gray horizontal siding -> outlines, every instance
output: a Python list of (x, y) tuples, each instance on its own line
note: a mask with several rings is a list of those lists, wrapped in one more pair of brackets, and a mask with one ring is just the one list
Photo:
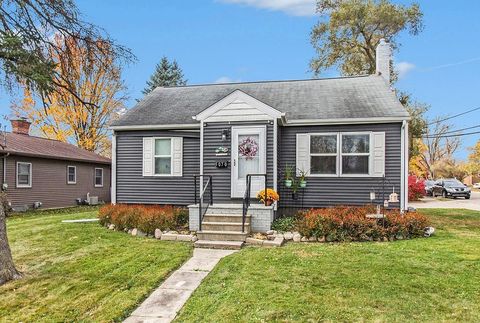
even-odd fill
[[(97, 196), (100, 201), (110, 202), (110, 165), (61, 160), (22, 156), (11, 155), (7, 157), (6, 167), (6, 183), (8, 184), (7, 197), (13, 207), (19, 207), (23, 206), (32, 207), (34, 202), (42, 202), (42, 208), (57, 208), (77, 205), (76, 198), (86, 199), (87, 193), (91, 196)], [(16, 168), (17, 162), (28, 162), (32, 164), (32, 188), (16, 188)], [(94, 181), (95, 175), (95, 168), (102, 168), (104, 173), (103, 183), (103, 187), (95, 187)], [(76, 166), (76, 184), (67, 184), (67, 166)]]
[[(231, 161), (231, 137), (226, 141), (221, 140), (222, 129), (230, 129), (230, 135), (231, 133), (231, 127), (234, 126), (245, 125), (266, 124), (265, 122), (261, 123), (254, 123), (250, 122), (246, 123), (237, 122), (223, 123), (212, 122), (207, 124), (204, 128), (204, 175), (212, 175), (213, 179), (213, 194), (215, 203), (231, 202), (231, 165), (227, 168), (216, 168), (216, 161), (225, 160)], [(268, 123), (267, 126), (266, 138), (267, 146), (267, 166), (268, 186), (272, 188), (273, 182), (273, 125)], [(215, 156), (215, 149), (220, 146), (227, 147), (229, 148), (229, 155), (224, 157), (219, 157)]]
[(282, 171), (286, 164), (295, 165), (296, 159), (296, 133), (324, 132), (385, 131), (386, 151), (385, 169), (386, 177), (391, 184), (387, 182), (385, 186), (385, 199), (392, 191), (392, 183), (395, 187), (395, 191), (400, 195), (401, 167), (401, 123), (387, 124), (349, 125), (323, 126), (281, 127), (280, 132), (278, 146), (279, 161), (278, 166), (278, 185), (280, 193), (280, 207), (302, 207), (322, 207), (338, 205), (363, 205), (370, 202), (369, 193), (373, 187), (377, 195), (377, 203), (381, 202), (382, 178), (358, 177), (326, 177), (322, 178), (314, 177), (307, 178), (307, 186), (303, 192), (303, 204), (301, 189), (298, 195), (298, 200), (293, 200), (290, 189), (285, 188)]
[[(200, 147), (199, 132), (173, 131), (126, 131), (124, 132), (116, 132), (117, 137), (117, 158), (116, 162), (117, 168), (116, 180), (117, 186), (117, 203), (161, 204), (188, 205), (194, 201), (193, 175), (199, 174), (199, 155)], [(158, 136), (183, 137), (183, 177), (143, 177), (142, 172), (143, 144), (143, 137), (155, 137)]]

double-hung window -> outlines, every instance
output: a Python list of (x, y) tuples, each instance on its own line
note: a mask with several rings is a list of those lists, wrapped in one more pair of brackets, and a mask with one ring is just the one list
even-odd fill
[(301, 133), (297, 134), (296, 148), (296, 159), (297, 177), (303, 170), (308, 176), (319, 177), (327, 177), (331, 176), (342, 177), (368, 176), (375, 177), (380, 177), (384, 175), (385, 159), (385, 132), (336, 132), (334, 133)]
[(310, 135), (310, 173), (316, 175), (336, 175), (338, 169), (337, 164), (338, 142), (338, 138), (337, 134), (324, 134), (320, 135)]
[(161, 177), (176, 176), (182, 176), (183, 160), (183, 137), (143, 137), (143, 176), (157, 176)]
[(95, 177), (94, 179), (95, 183), (95, 187), (103, 187), (103, 168), (95, 168)]
[(76, 184), (76, 166), (67, 166), (67, 184)]
[(19, 188), (31, 188), (32, 186), (32, 164), (27, 162), (17, 162), (17, 179), (16, 186)]
[(154, 142), (154, 175), (172, 175), (172, 138), (157, 138)]
[(341, 138), (342, 147), (341, 154), (341, 175), (369, 175), (370, 146), (370, 134), (354, 134), (342, 133)]

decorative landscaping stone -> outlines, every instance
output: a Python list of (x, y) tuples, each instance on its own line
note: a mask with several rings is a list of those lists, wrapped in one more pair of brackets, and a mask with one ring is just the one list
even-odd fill
[(148, 235), (144, 232), (138, 229), (137, 230), (137, 236), (142, 237), (144, 237)]
[(284, 234), (282, 233), (278, 233), (273, 235), (276, 237), (279, 237), (284, 238)]
[(316, 239), (318, 240), (316, 241), (321, 242), (325, 242), (326, 240), (325, 236), (322, 237)]
[(305, 237), (302, 237), (300, 241), (303, 242), (307, 242), (310, 240), (308, 238), (304, 236)]
[(135, 227), (133, 230), (132, 228), (131, 235), (133, 236), (137, 236), (138, 231)]
[(130, 234), (132, 233), (132, 229), (128, 229), (127, 233)]
[(268, 242), (268, 240), (257, 239), (255, 238), (247, 237), (246, 239), (246, 243), (254, 245), (262, 245), (265, 243), (263, 242)]
[(291, 232), (286, 232), (283, 234), (283, 238), (286, 240), (292, 240), (293, 238), (293, 233)]
[(194, 242), (198, 240), (197, 236), (193, 235), (191, 241)]
[[(273, 234), (271, 235), (267, 235), (267, 240), (274, 240), (277, 235)], [(283, 238), (283, 235), (282, 236)]]
[(269, 230), (265, 232), (267, 233), (265, 234), (270, 235), (272, 235), (276, 232), (273, 230)]
[(176, 234), (164, 233), (166, 234), (162, 234), (161, 239), (162, 240), (174, 241), (177, 240), (177, 234)]
[(114, 230), (115, 229), (115, 225), (113, 224), (109, 224), (108, 227), (109, 230)]
[(169, 234), (178, 234), (178, 232), (173, 230), (171, 231), (166, 232)]
[(178, 234), (176, 240), (179, 241), (188, 241), (188, 242), (192, 241), (193, 236), (192, 235), (182, 234)]
[(315, 237), (311, 237), (307, 239), (309, 240), (307, 241), (312, 242), (316, 242), (319, 240)]
[(294, 242), (300, 242), (302, 238), (302, 236), (298, 233), (294, 233), (293, 236), (293, 238), (292, 238)]
[(163, 232), (159, 229), (155, 229), (155, 231), (154, 235), (156, 239), (161, 239), (162, 233)]

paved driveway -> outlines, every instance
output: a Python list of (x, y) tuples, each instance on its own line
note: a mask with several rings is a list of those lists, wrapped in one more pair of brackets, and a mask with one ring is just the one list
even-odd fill
[(416, 202), (410, 202), (408, 205), (417, 208), (460, 208), (480, 211), (480, 192), (473, 191), (470, 200), (465, 200), (464, 198), (450, 199), (444, 199), (440, 197), (435, 198), (431, 197), (425, 197), (422, 201)]

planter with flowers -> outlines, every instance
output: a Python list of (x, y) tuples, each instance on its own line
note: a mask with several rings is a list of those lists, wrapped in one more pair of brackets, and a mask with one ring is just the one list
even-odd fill
[(279, 200), (279, 196), (277, 192), (274, 190), (270, 188), (267, 188), (265, 193), (265, 189), (258, 192), (256, 197), (257, 197), (258, 200), (268, 206), (272, 205), (275, 202)]
[(294, 167), (288, 164), (286, 164), (283, 172), (284, 172), (285, 187), (289, 188), (292, 187), (293, 183), (294, 173)]

